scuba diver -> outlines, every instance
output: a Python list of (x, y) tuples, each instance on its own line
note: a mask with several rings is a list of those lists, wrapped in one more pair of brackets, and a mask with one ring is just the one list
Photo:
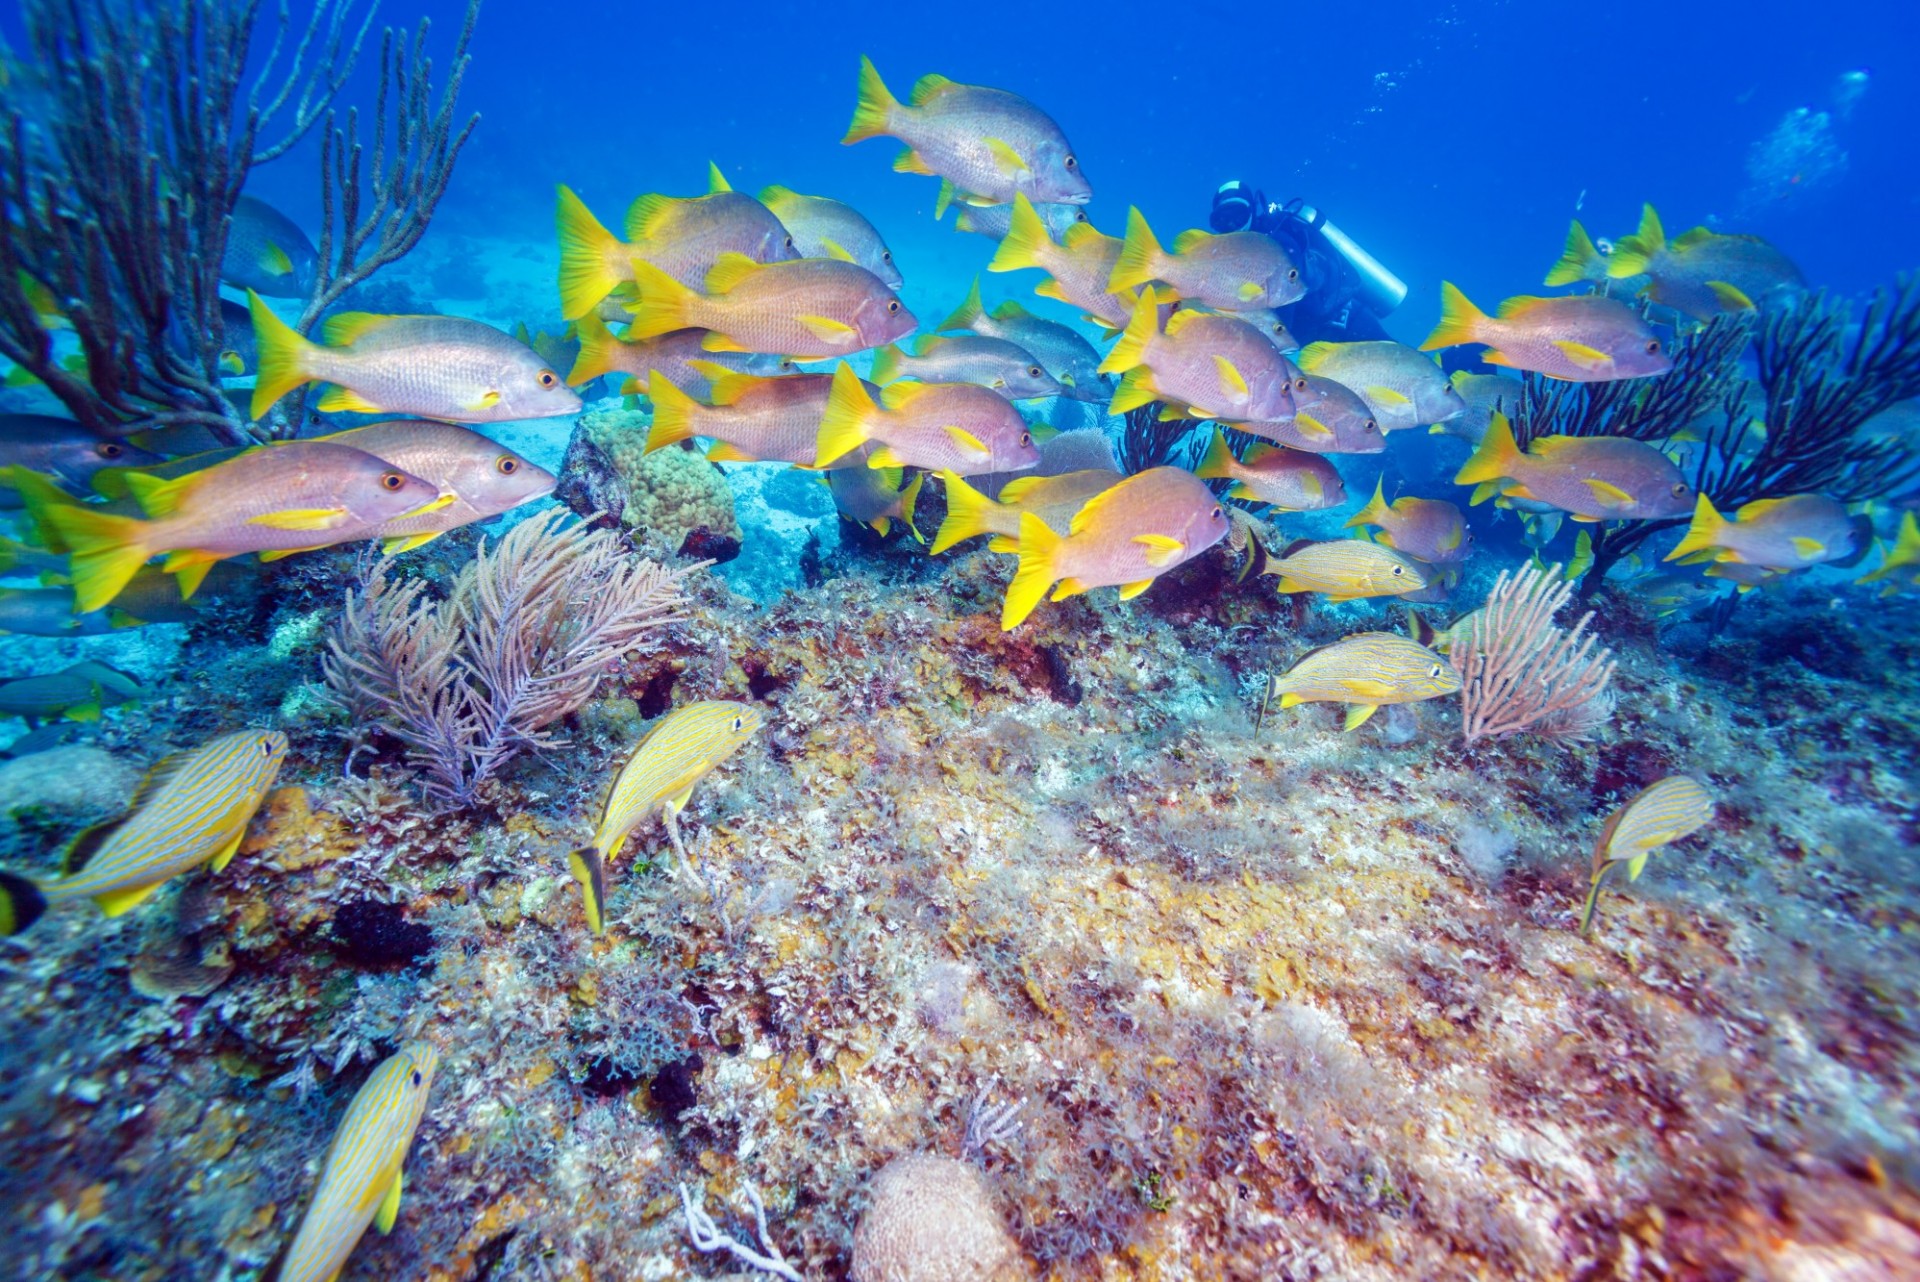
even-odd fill
[(1299, 301), (1277, 310), (1282, 320), (1303, 345), (1319, 341), (1387, 340), (1381, 321), (1404, 301), (1408, 289), (1401, 280), (1327, 220), (1325, 213), (1296, 198), (1282, 204), (1269, 201), (1263, 192), (1237, 179), (1223, 184), (1215, 194), (1209, 221), (1213, 232), (1254, 231), (1275, 239), (1299, 270), (1307, 291)]

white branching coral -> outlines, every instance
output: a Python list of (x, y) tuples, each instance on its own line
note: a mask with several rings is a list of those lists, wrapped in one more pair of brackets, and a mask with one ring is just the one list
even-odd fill
[(1483, 608), (1453, 628), (1447, 657), (1461, 675), (1463, 737), (1469, 745), (1482, 738), (1507, 736), (1529, 730), (1566, 742), (1577, 742), (1591, 735), (1610, 718), (1613, 702), (1607, 688), (1615, 669), (1612, 653), (1587, 632), (1592, 613), (1584, 614), (1570, 631), (1552, 622), (1571, 595), (1573, 584), (1561, 578), (1558, 565), (1545, 570), (1531, 564), (1514, 573), (1502, 571)]

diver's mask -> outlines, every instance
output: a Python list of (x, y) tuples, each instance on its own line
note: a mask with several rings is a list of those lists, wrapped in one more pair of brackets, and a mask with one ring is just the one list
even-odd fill
[(1266, 203), (1263, 193), (1239, 180), (1232, 180), (1221, 185), (1215, 195), (1209, 221), (1213, 232), (1224, 233), (1249, 229), (1257, 211), (1265, 209)]

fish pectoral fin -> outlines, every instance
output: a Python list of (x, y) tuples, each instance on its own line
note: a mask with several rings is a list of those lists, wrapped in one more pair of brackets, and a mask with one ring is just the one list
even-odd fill
[[(331, 545), (327, 544), (320, 544), (300, 548), (278, 549), (264, 551), (258, 554), (258, 559), (263, 563), (268, 563), (303, 553), (322, 550)], [(199, 572), (204, 575), (207, 567), (201, 567)]]
[(256, 265), (270, 274), (275, 276), (291, 274), (294, 270), (291, 258), (285, 250), (271, 241), (262, 242), (260, 250), (256, 257)]
[(1802, 536), (1792, 538), (1791, 543), (1796, 552), (1804, 558), (1812, 559), (1824, 556), (1827, 551), (1826, 545), (1818, 540)]
[(67, 707), (63, 714), (65, 719), (77, 722), (90, 722), (99, 720), (102, 713), (101, 704), (95, 699)]
[(1184, 543), (1169, 536), (1154, 534), (1142, 534), (1134, 537), (1132, 541), (1142, 545), (1147, 549), (1146, 558), (1148, 564), (1157, 568), (1167, 565), (1178, 557), (1185, 547)]
[(405, 535), (390, 536), (382, 540), (381, 551), (384, 556), (391, 556), (413, 550), (432, 541), (440, 536), (440, 532), (432, 531)]
[(295, 530), (324, 530), (333, 528), (349, 513), (345, 507), (286, 509), (262, 514), (249, 519), (249, 523), (274, 529)]
[(1248, 395), (1248, 385), (1245, 378), (1229, 358), (1216, 352), (1213, 358), (1223, 393), (1230, 396), (1244, 397)]
[(1154, 581), (1153, 579), (1145, 579), (1121, 585), (1118, 594), (1120, 600), (1128, 600), (1139, 595), (1148, 589)]
[(857, 332), (853, 326), (834, 319), (818, 315), (802, 315), (795, 318), (820, 340), (832, 342), (843, 342), (857, 337)]
[(1552, 344), (1563, 353), (1571, 363), (1584, 370), (1594, 370), (1603, 368), (1611, 363), (1610, 358), (1603, 352), (1590, 346), (1570, 340), (1556, 340)]
[(716, 440), (709, 449), (706, 456), (710, 462), (753, 462), (758, 461), (757, 457), (728, 442)]
[(667, 797), (663, 803), (663, 808), (668, 814), (677, 816), (689, 804), (694, 788), (699, 780), (696, 779), (677, 792)]
[(1080, 579), (1073, 577), (1068, 577), (1060, 581), (1053, 592), (1051, 599), (1056, 602), (1081, 594), (1088, 590), (1088, 586)]
[(1335, 433), (1322, 422), (1309, 413), (1297, 413), (1294, 422), (1301, 435), (1311, 440), (1319, 441), (1332, 439)]
[(1029, 169), (1027, 162), (1011, 144), (996, 137), (988, 137), (983, 140), (997, 167), (1003, 175), (1009, 178), (1015, 178)]
[(1594, 478), (1588, 478), (1583, 482), (1597, 501), (1606, 506), (1629, 507), (1634, 503), (1633, 496), (1616, 485)]
[(1726, 281), (1706, 281), (1706, 286), (1713, 294), (1724, 310), (1731, 311), (1753, 310), (1755, 305), (1749, 296), (1737, 287)]
[(1245, 281), (1238, 286), (1235, 292), (1237, 297), (1244, 302), (1250, 302), (1262, 296), (1265, 291), (1261, 285), (1252, 281)]
[(907, 465), (893, 445), (882, 445), (872, 451), (868, 456), (867, 465), (870, 469), (881, 470), (892, 468), (901, 468)]
[(820, 246), (826, 257), (843, 262), (856, 262), (855, 256), (837, 241), (829, 237), (823, 237), (820, 242)]
[(704, 351), (730, 353), (745, 352), (749, 349), (721, 333), (709, 331), (700, 344)]
[(107, 917), (117, 917), (133, 909), (157, 891), (162, 883), (109, 891), (93, 897), (96, 903)]
[(238, 827), (229, 841), (215, 853), (209, 863), (211, 870), (216, 873), (223, 871), (236, 854), (247, 832), (247, 827), (243, 824)]
[(485, 412), (495, 407), (502, 400), (502, 394), (497, 390), (489, 389), (463, 407), (470, 413)]
[(953, 425), (947, 425), (943, 429), (955, 443), (964, 451), (986, 457), (990, 457), (991, 452), (983, 441), (973, 434), (960, 427)]
[[(1643, 870), (1652, 851), (1645, 851), (1632, 858), (1627, 865), (1629, 880), (1635, 881)], [(1744, 585), (1742, 591), (1752, 586)]]
[(382, 1234), (390, 1233), (396, 1221), (403, 1190), (403, 1170), (397, 1170), (391, 1184), (381, 1202), (375, 1217), (374, 1224)]
[(1404, 407), (1412, 404), (1411, 398), (1393, 388), (1382, 385), (1374, 385), (1364, 388), (1366, 399), (1384, 405), (1395, 407)]
[(245, 362), (237, 351), (225, 350), (220, 353), (218, 360), (218, 365), (221, 370), (232, 375), (243, 375), (246, 371)]
[(1349, 708), (1346, 714), (1343, 726), (1343, 731), (1349, 732), (1356, 729), (1368, 721), (1378, 709), (1379, 705), (1375, 704), (1357, 704)]
[(1393, 693), (1392, 687), (1385, 682), (1363, 678), (1350, 678), (1344, 683), (1347, 693), (1362, 699), (1380, 700), (1386, 698)]
[(319, 411), (329, 413), (344, 412), (367, 413), (384, 413), (384, 408), (372, 402), (350, 389), (339, 385), (331, 385), (323, 394), (315, 406)]
[(1296, 692), (1288, 692), (1281, 695), (1279, 705), (1283, 709), (1289, 709), (1307, 701)]

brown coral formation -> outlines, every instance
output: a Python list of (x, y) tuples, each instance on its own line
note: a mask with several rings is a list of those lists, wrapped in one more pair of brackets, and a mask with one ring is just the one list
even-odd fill
[(614, 406), (590, 410), (581, 420), (582, 431), (604, 451), (627, 490), (622, 522), (652, 545), (676, 552), (691, 532), (701, 528), (738, 540), (741, 536), (730, 489), (723, 474), (698, 451), (675, 447), (646, 452), (650, 415)]

